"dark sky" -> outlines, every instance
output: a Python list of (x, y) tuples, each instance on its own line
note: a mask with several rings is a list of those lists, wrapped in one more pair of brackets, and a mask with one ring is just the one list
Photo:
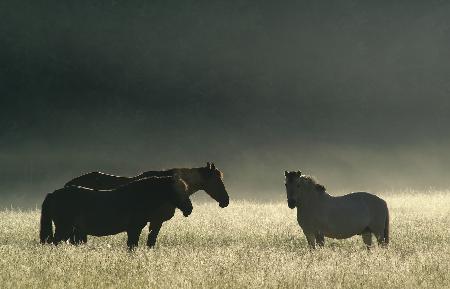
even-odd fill
[(450, 137), (448, 132), (450, 123), (450, 4), (446, 1), (295, 1), (282, 3), (278, 1), (24, 1), (0, 1), (0, 194), (5, 202), (40, 202), (43, 195), (61, 186), (65, 181), (86, 171), (97, 170), (126, 175), (149, 169), (199, 166), (212, 159), (225, 174), (225, 180), (231, 196), (284, 198), (283, 171), (297, 169), (316, 176), (332, 192), (351, 190), (398, 190), (408, 188), (447, 188), (450, 184)]

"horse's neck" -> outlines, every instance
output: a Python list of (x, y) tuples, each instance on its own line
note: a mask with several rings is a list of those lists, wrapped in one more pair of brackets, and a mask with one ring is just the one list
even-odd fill
[(205, 183), (200, 172), (200, 168), (183, 168), (179, 169), (172, 169), (165, 171), (148, 171), (141, 174), (132, 178), (133, 180), (137, 180), (144, 177), (156, 176), (160, 177), (161, 176), (170, 176), (176, 174), (184, 180), (188, 186), (188, 194), (191, 195), (199, 190), (204, 190), (205, 186)]
[(323, 222), (324, 214), (324, 209), (327, 205), (328, 201), (327, 201), (330, 196), (326, 193), (321, 193), (316, 195), (310, 195), (310, 198), (302, 200), (297, 208), (297, 219), (300, 226), (304, 229), (312, 229), (316, 228), (317, 224)]
[(187, 183), (188, 187), (188, 194), (191, 195), (196, 192), (200, 190), (204, 190), (205, 186), (204, 181), (200, 173), (198, 168), (192, 168), (190, 169), (179, 169), (176, 171), (181, 178)]
[(315, 212), (317, 208), (321, 207), (326, 203), (333, 197), (326, 192), (321, 192), (323, 193), (314, 194), (310, 194), (308, 198), (303, 201), (300, 202), (300, 211), (306, 212), (311, 210), (311, 211)]

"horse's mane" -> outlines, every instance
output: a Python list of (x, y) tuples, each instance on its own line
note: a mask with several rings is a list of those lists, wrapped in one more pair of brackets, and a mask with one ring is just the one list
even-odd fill
[(223, 179), (223, 172), (219, 170), (216, 168), (212, 169), (205, 167), (198, 167), (194, 168), (178, 168), (170, 169), (170, 171), (174, 171), (175, 173), (177, 170), (184, 171), (182, 170), (187, 171), (196, 170), (201, 172), (203, 173), (210, 174), (211, 172), (215, 172), (219, 174), (219, 177)]
[(218, 173), (220, 178), (223, 179), (223, 172), (219, 170), (216, 168), (213, 170), (206, 167), (196, 167), (194, 168), (176, 168), (166, 169), (159, 171), (147, 171), (143, 172), (138, 175), (139, 177), (156, 176), (168, 176), (176, 174), (179, 171), (198, 171), (203, 174), (211, 174), (209, 173), (214, 172)]
[(303, 175), (299, 178), (302, 178), (306, 184), (307, 183), (309, 185), (314, 186), (318, 192), (323, 193), (327, 192), (326, 191), (326, 188), (322, 185), (318, 183), (317, 182), (312, 176), (307, 175)]

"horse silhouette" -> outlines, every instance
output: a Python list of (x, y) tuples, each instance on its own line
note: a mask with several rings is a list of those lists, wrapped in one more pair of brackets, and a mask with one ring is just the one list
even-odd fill
[[(126, 232), (128, 236), (127, 244), (130, 250), (137, 246), (142, 228), (158, 213), (158, 209), (163, 206), (169, 206), (180, 209), (186, 217), (191, 214), (193, 208), (187, 192), (187, 185), (183, 180), (177, 177), (149, 177), (132, 181), (112, 190), (98, 190), (77, 186), (65, 187), (47, 195), (42, 205), (40, 227), (40, 243), (52, 243), (57, 244), (62, 241), (66, 241), (76, 232), (84, 236), (88, 235), (101, 236), (113, 235), (122, 232)], [(53, 236), (52, 220), (55, 225), (55, 233)]]
[[(66, 183), (65, 187), (74, 186), (81, 186), (96, 189), (112, 189), (125, 184), (142, 178), (154, 176), (178, 176), (184, 180), (188, 186), (187, 194), (191, 195), (199, 190), (203, 190), (210, 196), (219, 203), (219, 206), (223, 208), (227, 207), (229, 203), (229, 197), (223, 182), (223, 174), (214, 164), (208, 162), (206, 167), (192, 168), (176, 168), (168, 170), (158, 171), (148, 171), (134, 177), (117, 176), (98, 172), (93, 172), (85, 174)], [(174, 216), (175, 208), (172, 204), (166, 203), (156, 209), (154, 214), (151, 216), (147, 244), (150, 248), (154, 246), (158, 235), (163, 223), (169, 220)], [(71, 238), (71, 243), (83, 243), (87, 241), (87, 236), (75, 231)]]

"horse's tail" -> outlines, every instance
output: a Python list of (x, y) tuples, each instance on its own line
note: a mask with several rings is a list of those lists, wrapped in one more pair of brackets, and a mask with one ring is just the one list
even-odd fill
[(52, 193), (48, 193), (43, 202), (42, 205), (40, 223), (40, 240), (41, 244), (50, 243), (53, 241), (53, 229), (52, 225), (53, 205), (53, 197)]
[(385, 245), (388, 245), (389, 243), (389, 236), (390, 230), (389, 225), (390, 219), (389, 214), (389, 210), (386, 205), (386, 214), (384, 230), (384, 235), (383, 240)]

